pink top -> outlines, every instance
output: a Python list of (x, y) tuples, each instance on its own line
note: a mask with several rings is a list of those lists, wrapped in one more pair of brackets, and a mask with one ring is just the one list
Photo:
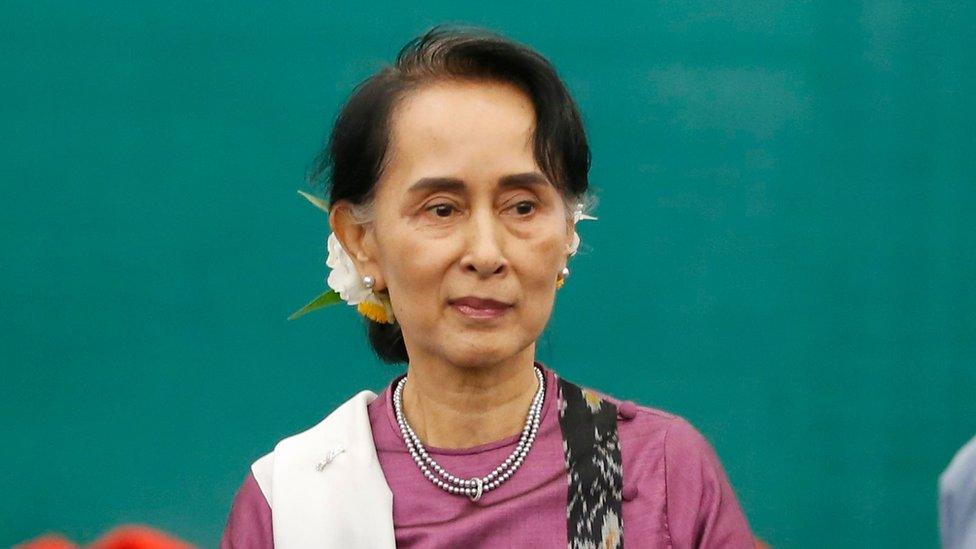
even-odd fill
[[(448, 494), (425, 478), (408, 452), (398, 426), (392, 404), (392, 389), (402, 376), (397, 376), (367, 408), (379, 462), (393, 495), (393, 518), (397, 548), (456, 547), (501, 547), (520, 546), (542, 548), (567, 546), (567, 481), (562, 437), (556, 404), (556, 372), (537, 362), (546, 374), (546, 391), (539, 432), (523, 464), (511, 478), (475, 503), (465, 496)], [(618, 429), (623, 467), (623, 541), (627, 548), (704, 547), (751, 548), (755, 545), (749, 526), (716, 454), (705, 438), (685, 418), (593, 391), (618, 406)], [(220, 549), (273, 548), (271, 510), (251, 472), (235, 496)], [(449, 472), (464, 478), (486, 475), (506, 458), (518, 443), (519, 434), (463, 450), (427, 447), (428, 453)]]

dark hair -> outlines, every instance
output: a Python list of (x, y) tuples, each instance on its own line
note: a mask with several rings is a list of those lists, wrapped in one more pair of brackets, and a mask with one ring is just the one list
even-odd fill
[[(570, 216), (576, 202), (590, 207), (588, 175), (591, 156), (578, 107), (552, 65), (533, 49), (486, 29), (471, 26), (437, 25), (407, 43), (399, 52), (393, 65), (386, 66), (357, 86), (337, 117), (327, 144), (314, 161), (308, 176), (310, 183), (327, 182), (329, 205), (345, 199), (358, 208), (354, 215), (363, 223), (371, 217), (375, 186), (387, 162), (391, 114), (398, 102), (410, 92), (436, 81), (456, 79), (505, 82), (517, 86), (531, 98), (535, 111), (534, 156), (541, 169), (562, 194)], [(399, 324), (378, 323), (365, 318), (370, 343), (379, 358), (386, 363), (406, 363), (408, 357)]]

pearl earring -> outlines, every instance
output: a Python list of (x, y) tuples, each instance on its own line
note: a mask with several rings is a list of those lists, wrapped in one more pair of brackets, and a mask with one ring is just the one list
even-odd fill
[(362, 277), (362, 282), (364, 287), (368, 289), (372, 290), (373, 287), (375, 283), (375, 279), (372, 276), (366, 275)]
[(570, 270), (567, 268), (569, 267), (564, 267), (561, 271), (561, 275), (564, 279), (568, 277), (570, 273)]

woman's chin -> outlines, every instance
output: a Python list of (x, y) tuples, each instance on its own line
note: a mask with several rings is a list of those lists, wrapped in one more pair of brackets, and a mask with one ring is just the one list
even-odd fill
[(501, 362), (515, 354), (511, 346), (499, 341), (497, 345), (487, 341), (480, 341), (475, 344), (466, 344), (462, 343), (454, 346), (448, 354), (448, 360), (453, 364), (460, 366), (474, 368), (482, 366), (487, 366)]
[(497, 364), (517, 354), (518, 350), (512, 344), (512, 338), (498, 337), (488, 337), (482, 336), (473, 341), (460, 341), (452, 347), (452, 351), (448, 354), (453, 355), (451, 362), (474, 367)]

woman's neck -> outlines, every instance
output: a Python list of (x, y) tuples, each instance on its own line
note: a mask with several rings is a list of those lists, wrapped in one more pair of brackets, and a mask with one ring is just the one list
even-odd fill
[(402, 395), (402, 407), (406, 420), (425, 446), (450, 449), (474, 447), (521, 433), (532, 401), (538, 388), (538, 381), (534, 369), (534, 344), (520, 354), (505, 362), (493, 365), (460, 367), (440, 361), (411, 361)]

